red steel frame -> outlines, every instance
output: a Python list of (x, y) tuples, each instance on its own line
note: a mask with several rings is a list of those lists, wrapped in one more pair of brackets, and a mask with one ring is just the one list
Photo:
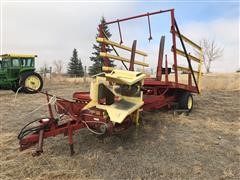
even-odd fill
[[(148, 16), (148, 23), (150, 16), (159, 14), (164, 13), (170, 13), (171, 24), (172, 42), (172, 48), (174, 64), (173, 67), (174, 69), (175, 81), (172, 82), (168, 80), (168, 71), (167, 73), (168, 66), (167, 55), (165, 62), (165, 81), (162, 81), (162, 64), (163, 59), (160, 57), (162, 56), (159, 51), (159, 55), (156, 78), (146, 78), (144, 81), (144, 88), (146, 89), (144, 92), (144, 104), (143, 109), (146, 110), (158, 109), (166, 105), (170, 105), (176, 101), (177, 97), (174, 92), (181, 91), (186, 91), (194, 93), (199, 93), (198, 87), (193, 73), (188, 75), (189, 76), (188, 80), (188, 84), (183, 84), (178, 82), (177, 58), (176, 47), (176, 27), (179, 32), (176, 22), (174, 13), (174, 9), (168, 9), (166, 10), (162, 10), (150, 13), (147, 13), (136, 16), (120, 19), (104, 23), (99, 25), (99, 37), (103, 38), (103, 28), (102, 30), (103, 25), (108, 25), (117, 23), (119, 29), (120, 37), (120, 41), (122, 44), (122, 37), (120, 27), (120, 22), (127, 21), (135, 19), (144, 17)], [(105, 57), (103, 59), (104, 65), (108, 65), (109, 59)], [(134, 63), (131, 58), (129, 69), (134, 67)], [(105, 43), (102, 43), (102, 51), (106, 53)], [(192, 75), (194, 79), (196, 87), (192, 85)], [(185, 51), (188, 62), (191, 64), (187, 54)], [(157, 92), (162, 92), (162, 91), (166, 92), (162, 94)], [(183, 43), (183, 48), (186, 49)], [(151, 38), (151, 31), (150, 36)], [(150, 28), (150, 23), (149, 26)]]
[[(89, 92), (75, 92), (73, 95), (73, 101), (71, 101), (57, 97), (57, 101), (55, 105), (56, 112), (60, 114), (65, 114), (70, 120), (61, 124), (58, 121), (53, 114), (52, 105), (48, 103), (49, 114), (48, 120), (39, 120), (40, 124), (37, 131), (28, 135), (19, 138), (20, 150), (26, 149), (33, 145), (38, 143), (36, 151), (33, 155), (38, 155), (42, 153), (43, 139), (60, 134), (68, 135), (68, 139), (70, 147), (71, 155), (74, 153), (73, 146), (73, 135), (75, 131), (84, 128), (99, 129), (103, 123), (106, 127), (106, 133), (111, 134), (127, 128), (132, 124), (128, 117), (124, 122), (124, 123), (113, 126), (110, 120), (103, 115), (104, 112), (98, 109), (81, 111), (84, 106), (90, 101), (90, 97)], [(117, 23), (119, 28), (120, 37), (122, 43), (122, 39), (120, 27), (120, 22), (126, 21), (142, 17), (147, 16), (149, 21), (149, 16), (169, 12), (171, 16), (171, 27), (173, 47), (173, 53), (175, 73), (175, 82), (168, 81), (168, 63), (167, 56), (165, 56), (165, 81), (162, 81), (162, 78), (145, 78), (143, 89), (144, 95), (144, 101), (143, 110), (148, 111), (166, 106), (170, 107), (176, 102), (178, 97), (176, 92), (181, 91), (186, 91), (196, 93), (198, 93), (198, 88), (192, 85), (189, 79), (189, 85), (178, 83), (176, 45), (176, 39), (175, 28), (176, 24), (174, 16), (174, 9), (169, 9), (167, 10), (148, 13), (108, 22), (104, 23), (107, 25)], [(157, 76), (162, 76), (162, 64), (163, 58), (159, 58), (158, 63)], [(99, 24), (99, 37), (105, 37), (102, 30), (103, 24)], [(109, 66), (109, 58), (103, 58), (103, 62), (104, 66)], [(131, 59), (130, 70), (134, 70), (134, 59)], [(102, 42), (102, 52), (106, 52), (106, 44)], [(46, 94), (48, 102), (51, 95), (45, 92), (40, 93)], [(135, 53), (136, 47), (132, 49), (132, 53)], [(20, 134), (24, 131), (24, 127)], [(150, 23), (149, 28), (150, 30)]]
[[(174, 67), (175, 80), (174, 82), (170, 82), (165, 80), (160, 82), (154, 78), (149, 78), (145, 79), (145, 81), (144, 85), (147, 86), (160, 86), (166, 86), (169, 88), (176, 88), (184, 90), (195, 93), (198, 93), (198, 89), (197, 85), (193, 87), (190, 80), (187, 85), (185, 84), (178, 83), (178, 77), (177, 62), (176, 43), (176, 30), (175, 28), (176, 24), (174, 12), (174, 9), (168, 9), (166, 10), (162, 10), (150, 13), (147, 13), (136, 16), (128, 17), (129, 18), (118, 19), (114, 21), (107, 22), (99, 25), (99, 37), (103, 38), (103, 28), (102, 30), (103, 25), (108, 25), (116, 23), (119, 25), (120, 22), (127, 21), (147, 16), (157, 15), (158, 14), (170, 12), (171, 22), (172, 43), (173, 56), (174, 64), (173, 69)], [(103, 61), (105, 66), (109, 66), (109, 59), (105, 57), (104, 56)], [(106, 44), (102, 42), (102, 51), (106, 53)], [(159, 67), (157, 70), (157, 74), (162, 74), (162, 66), (157, 66)], [(162, 64), (162, 59), (158, 59), (158, 64)], [(166, 63), (166, 68), (167, 66), (167, 61), (165, 61)], [(130, 66), (134, 66), (131, 63)], [(121, 36), (121, 40), (122, 42), (122, 38)]]

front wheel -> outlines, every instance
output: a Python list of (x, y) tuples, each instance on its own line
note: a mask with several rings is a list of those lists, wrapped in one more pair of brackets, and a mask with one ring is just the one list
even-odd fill
[(187, 110), (188, 112), (192, 112), (191, 111), (193, 107), (193, 99), (192, 94), (188, 92), (184, 92), (184, 94), (183, 92), (179, 98), (179, 109), (183, 110)]
[(22, 87), (23, 91), (23, 92), (32, 94), (41, 91), (41, 90), (43, 86), (43, 81), (41, 77), (38, 73), (34, 72), (27, 72), (29, 73), (25, 73), (21, 76), (20, 81), (20, 86)]

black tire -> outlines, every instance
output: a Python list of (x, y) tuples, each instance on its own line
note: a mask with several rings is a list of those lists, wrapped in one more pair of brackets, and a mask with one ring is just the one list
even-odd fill
[(185, 92), (181, 94), (179, 98), (179, 103), (178, 101), (179, 105), (178, 103), (178, 109), (182, 110), (186, 110), (187, 112), (191, 112), (191, 111), (193, 108), (193, 101), (194, 103), (193, 99), (192, 94), (188, 92)]
[(38, 73), (34, 72), (27, 72), (23, 74), (22, 74), (20, 78), (20, 85), (22, 88), (23, 92), (31, 94), (36, 93), (40, 91), (41, 91), (41, 90), (43, 86), (43, 82), (42, 78)]
[[(12, 85), (11, 90), (16, 93), (18, 91), (19, 92), (21, 92), (21, 88), (20, 90), (19, 87), (20, 89), (19, 80), (18, 80)], [(18, 90), (19, 88), (19, 91)]]

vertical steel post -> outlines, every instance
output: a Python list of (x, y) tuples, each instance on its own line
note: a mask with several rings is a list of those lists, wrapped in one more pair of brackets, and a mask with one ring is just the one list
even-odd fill
[(31, 154), (34, 156), (39, 156), (42, 152), (43, 154), (43, 143), (44, 129), (41, 129), (39, 133), (39, 135), (38, 144), (36, 150)]
[(177, 66), (177, 62), (176, 47), (176, 40), (175, 25), (175, 20), (174, 13), (174, 9), (172, 9), (171, 12), (171, 26), (172, 36), (173, 48), (172, 46), (173, 52), (174, 64), (175, 78), (175, 82), (178, 83), (178, 75)]
[(129, 71), (134, 71), (134, 62), (135, 58), (136, 46), (137, 42), (135, 39), (133, 42), (131, 53), (131, 57), (130, 62)]
[(157, 70), (156, 79), (160, 81), (161, 81), (162, 77), (162, 66), (163, 60), (164, 50), (165, 36), (162, 36), (160, 42), (159, 48), (158, 63)]
[(149, 38), (148, 39), (149, 41), (152, 40), (151, 28), (150, 19), (149, 13), (147, 13), (148, 20), (149, 34)]
[[(192, 75), (189, 71), (188, 73), (188, 83), (189, 89), (192, 85)], [(191, 59), (189, 59), (190, 65), (191, 63)]]
[(124, 43), (123, 42), (122, 37), (121, 29), (119, 21), (116, 23), (118, 23), (118, 27), (120, 38), (120, 44)]
[(70, 154), (71, 156), (75, 153), (73, 145), (73, 130), (70, 126), (69, 124), (68, 131), (68, 137), (70, 150)]
[(165, 82), (168, 82), (168, 66), (167, 55), (165, 55)]

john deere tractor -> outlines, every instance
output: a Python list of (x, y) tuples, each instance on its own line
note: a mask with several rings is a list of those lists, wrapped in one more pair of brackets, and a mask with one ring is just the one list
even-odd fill
[(34, 55), (12, 54), (3, 54), (5, 55), (0, 55), (0, 89), (10, 89), (14, 91), (15, 93), (18, 89), (22, 92), (29, 93), (35, 93), (41, 90), (43, 86), (43, 81), (41, 77), (38, 73), (35, 72), (35, 58), (38, 56)]

